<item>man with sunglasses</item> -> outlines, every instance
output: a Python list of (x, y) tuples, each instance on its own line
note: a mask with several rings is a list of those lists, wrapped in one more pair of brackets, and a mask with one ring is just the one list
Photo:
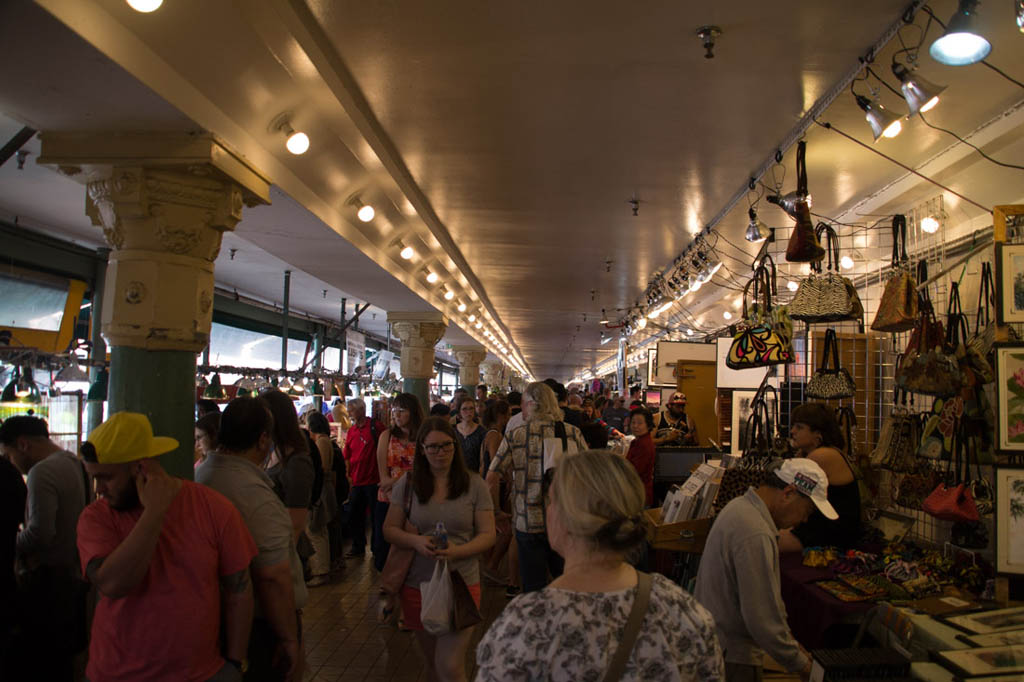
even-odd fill
[(686, 395), (679, 391), (675, 391), (670, 398), (665, 411), (661, 412), (656, 423), (656, 431), (653, 439), (656, 446), (677, 446), (694, 445), (698, 444), (696, 426), (691, 418), (685, 411), (687, 400)]

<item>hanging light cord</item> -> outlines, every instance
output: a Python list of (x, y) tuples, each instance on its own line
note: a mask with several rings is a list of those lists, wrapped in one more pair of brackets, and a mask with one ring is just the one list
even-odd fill
[[(925, 125), (931, 128), (947, 134), (953, 137), (961, 143), (971, 147), (987, 160), (997, 165), (1009, 168), (1024, 170), (1024, 166), (1002, 162), (993, 158), (980, 149), (980, 148), (969, 142), (952, 131), (932, 124), (926, 119), (923, 113), (919, 111), (918, 115)], [(902, 93), (896, 89), (878, 75), (870, 66), (866, 66), (867, 71), (872, 74), (875, 78), (892, 92), (902, 98)]]
[(854, 137), (837, 128), (828, 122), (822, 122), (815, 119), (816, 124), (822, 127), (835, 132), (866, 149), (930, 183), (942, 189), (979, 208), (987, 213), (991, 213), (992, 209), (972, 200), (912, 168), (866, 144)]
[[(984, 65), (1019, 87), (1024, 88), (1024, 83), (1015, 79), (1003, 71), (986, 60), (981, 60), (980, 63)], [(924, 5), (920, 8), (929, 15), (931, 19), (940, 25), (944, 31), (947, 29), (946, 24), (939, 19), (928, 5)]]

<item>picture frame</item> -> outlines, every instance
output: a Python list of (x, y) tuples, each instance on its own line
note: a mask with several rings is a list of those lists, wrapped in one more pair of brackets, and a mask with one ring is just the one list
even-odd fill
[[(757, 393), (757, 390), (732, 390), (731, 430), (731, 452), (735, 454), (742, 454), (742, 446), (746, 439), (746, 426), (751, 413), (751, 405)], [(774, 416), (776, 408), (774, 395), (769, 392), (766, 396), (770, 413)]]
[(1024, 629), (1012, 631), (979, 635), (959, 635), (958, 639), (967, 643), (974, 647), (993, 647), (1015, 645), (1024, 645)]
[(1024, 575), (1024, 465), (999, 464), (994, 468), (995, 486), (995, 570), (998, 575)]
[(994, 367), (995, 377), (996, 451), (1000, 454), (1019, 456), (1024, 454), (1024, 342), (996, 342), (994, 346), (995, 360)]
[(970, 635), (979, 635), (1006, 632), (1024, 629), (1024, 606), (993, 610), (946, 615), (938, 617), (941, 621)]
[(997, 321), (1001, 324), (1024, 322), (1024, 244), (1009, 244), (998, 242), (995, 246), (995, 279), (997, 302)]
[(1024, 673), (1024, 645), (973, 648), (943, 651), (935, 652), (939, 662), (959, 675), (969, 678), (985, 675), (1019, 674)]

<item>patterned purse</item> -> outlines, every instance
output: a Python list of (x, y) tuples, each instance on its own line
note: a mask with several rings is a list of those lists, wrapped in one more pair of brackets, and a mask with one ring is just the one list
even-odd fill
[[(771, 305), (774, 263), (770, 272), (763, 262), (743, 290), (743, 308), (744, 326), (734, 337), (726, 361), (727, 366), (733, 369), (743, 369), (790, 363), (794, 361), (792, 345), (792, 323), (790, 323), (787, 337), (786, 322), (788, 316), (781, 311), (774, 311)], [(748, 293), (752, 293), (753, 304), (748, 307)]]
[(864, 311), (861, 302), (852, 281), (839, 274), (839, 262), (838, 239), (833, 228), (820, 222), (815, 230), (820, 238), (824, 236), (828, 255), (827, 272), (820, 274), (821, 264), (813, 262), (811, 274), (801, 284), (789, 307), (789, 313), (792, 318), (810, 323), (831, 322), (846, 320), (862, 320)]
[(856, 390), (856, 386), (848, 371), (840, 366), (838, 350), (838, 343), (835, 331), (831, 328), (826, 331), (819, 368), (808, 382), (805, 391), (807, 396), (815, 399), (828, 400), (852, 398)]
[(870, 327), (875, 331), (896, 333), (910, 330), (915, 326), (918, 316), (916, 283), (907, 266), (908, 259), (906, 247), (906, 218), (902, 215), (895, 215), (892, 222), (893, 240), (892, 266), (894, 270), (884, 289), (875, 318)]

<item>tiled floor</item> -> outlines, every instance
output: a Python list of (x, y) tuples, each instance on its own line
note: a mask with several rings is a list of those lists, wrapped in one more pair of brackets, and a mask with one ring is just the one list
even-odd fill
[[(305, 679), (310, 682), (326, 682), (366, 680), (409, 682), (428, 679), (425, 660), (412, 633), (399, 631), (395, 625), (378, 625), (376, 574), (368, 555), (365, 560), (347, 559), (346, 571), (339, 580), (328, 585), (310, 589), (308, 601), (303, 611), (303, 622), (307, 667)], [(481, 610), (485, 621), (477, 626), (467, 657), (467, 676), (471, 681), (475, 670), (475, 648), (483, 633), (506, 603), (503, 588), (491, 587), (484, 583)]]

